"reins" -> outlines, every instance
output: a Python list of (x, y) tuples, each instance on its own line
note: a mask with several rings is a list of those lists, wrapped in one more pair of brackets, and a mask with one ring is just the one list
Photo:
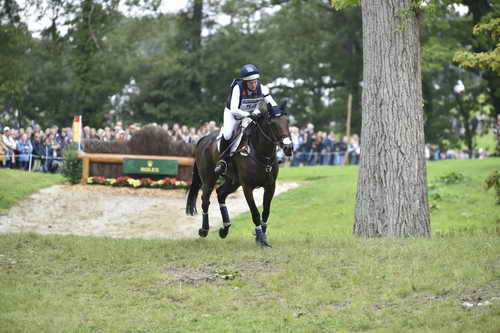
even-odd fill
[[(263, 156), (266, 161), (266, 162), (259, 161), (258, 157), (256, 155), (255, 157), (250, 154), (247, 156), (249, 157), (256, 162), (265, 168), (266, 173), (270, 173), (272, 171), (274, 162), (276, 161), (276, 155), (274, 152), (273, 155), (270, 157)], [(278, 145), (278, 141), (271, 138), (266, 134), (260, 125), (257, 121), (253, 121), (253, 122), (257, 127), (260, 132), (266, 140), (274, 145)]]
[(274, 144), (275, 145), (279, 145), (279, 144), (278, 140), (274, 140), (267, 135), (263, 130), (259, 123), (256, 121), (253, 122), (257, 125), (257, 127), (262, 135), (263, 135), (266, 140)]

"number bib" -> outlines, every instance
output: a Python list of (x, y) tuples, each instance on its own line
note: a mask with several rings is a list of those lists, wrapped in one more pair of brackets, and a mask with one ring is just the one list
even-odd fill
[(259, 107), (260, 103), (265, 99), (261, 97), (259, 98), (243, 98), (241, 101), (240, 109), (243, 111), (252, 112)]

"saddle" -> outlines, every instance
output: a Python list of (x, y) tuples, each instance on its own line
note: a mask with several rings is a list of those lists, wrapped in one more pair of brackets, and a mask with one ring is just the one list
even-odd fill
[[(247, 128), (253, 121), (249, 118), (244, 118), (241, 123), (237, 128), (234, 133), (231, 139), (230, 150), (230, 158), (235, 154), (239, 153), (243, 156), (247, 156), (250, 152), (250, 147), (247, 142), (242, 142)], [(217, 148), (220, 153), (220, 141), (222, 137), (222, 128), (217, 138)], [(242, 144), (240, 148), (241, 142)]]

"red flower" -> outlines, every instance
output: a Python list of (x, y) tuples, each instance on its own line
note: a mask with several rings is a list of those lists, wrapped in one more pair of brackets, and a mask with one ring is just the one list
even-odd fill
[(141, 183), (141, 184), (145, 185), (149, 185), (154, 182), (153, 181), (151, 178), (142, 178), (140, 179)]
[(116, 180), (116, 182), (120, 183), (124, 182), (129, 178), (131, 177), (125, 176), (121, 176), (123, 177), (118, 177)]
[(96, 176), (98, 177), (94, 177), (94, 179), (96, 182), (96, 183), (100, 184), (104, 184), (105, 182), (105, 178), (101, 176)]

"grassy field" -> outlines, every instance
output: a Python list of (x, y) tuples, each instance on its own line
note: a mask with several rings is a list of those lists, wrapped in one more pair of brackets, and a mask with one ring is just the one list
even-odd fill
[(4, 169), (0, 169), (0, 214), (2, 214), (19, 200), (25, 198), (34, 192), (42, 188), (56, 184), (64, 183), (64, 178), (59, 174), (49, 174), (43, 173), (25, 172), (17, 170)]
[[(433, 237), (429, 239), (359, 239), (351, 237), (357, 167), (312, 167), (282, 169), (280, 180), (302, 182), (303, 186), (274, 198), (268, 238), (275, 248), (268, 250), (258, 249), (253, 240), (250, 214), (234, 217), (232, 231), (226, 240), (220, 240), (215, 232), (207, 238), (180, 241), (100, 238), (69, 236), (42, 236), (34, 234), (0, 234), (0, 332), (356, 332), (365, 331), (388, 332), (498, 332), (500, 328), (500, 207), (495, 205), (494, 193), (483, 190), (482, 184), (488, 173), (500, 167), (500, 159), (467, 161), (444, 161), (429, 164), (428, 171), (431, 188)], [(4, 192), (19, 198), (26, 196), (25, 183), (35, 181), (19, 176), (16, 183), (6, 183), (4, 170), (0, 170), (0, 207), (9, 207), (13, 201), (5, 202)], [(452, 173), (463, 175), (464, 179), (452, 184), (445, 183)], [(45, 184), (61, 182), (60, 178), (49, 178)]]

